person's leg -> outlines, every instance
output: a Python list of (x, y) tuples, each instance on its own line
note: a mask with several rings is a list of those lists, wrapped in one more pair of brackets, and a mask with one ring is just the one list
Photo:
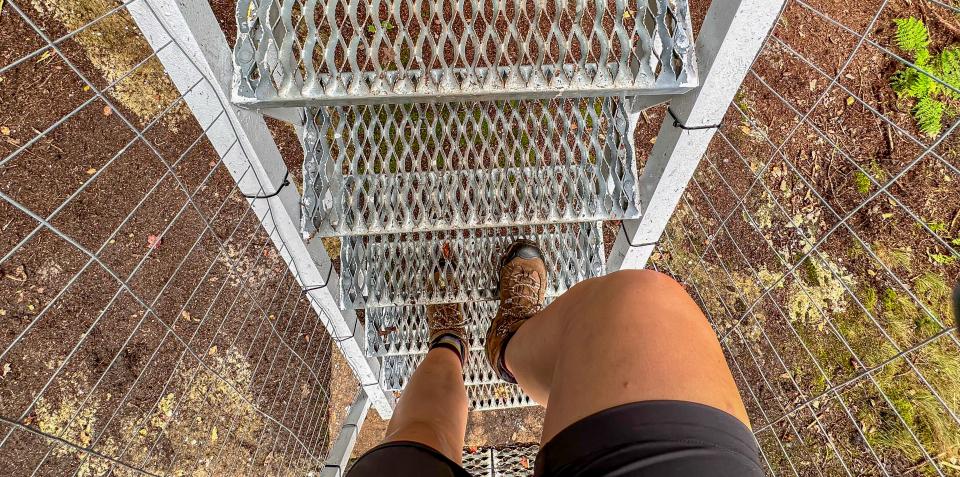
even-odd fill
[(407, 384), (388, 425), (384, 442), (411, 441), (422, 443), (436, 450), (456, 463), (461, 463), (467, 420), (467, 398), (462, 373), (462, 368), (459, 356), (451, 349), (439, 347), (430, 350)]
[(508, 342), (505, 351), (505, 365), (528, 395), (547, 407), (542, 438), (545, 443), (567, 426), (591, 414), (623, 404), (651, 400), (680, 400), (703, 404), (723, 410), (749, 425), (747, 415), (715, 334), (698, 307), (680, 285), (668, 276), (650, 270), (629, 270), (585, 281), (573, 287), (547, 307), (523, 323)]

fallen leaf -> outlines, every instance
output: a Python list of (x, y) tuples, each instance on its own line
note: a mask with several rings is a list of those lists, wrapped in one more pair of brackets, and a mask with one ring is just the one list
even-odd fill
[(649, 142), (650, 144), (655, 145), (656, 143), (657, 137), (655, 136), (651, 138)]
[(10, 128), (6, 126), (0, 126), (0, 134), (2, 134), (6, 136), (9, 136), (11, 132)]
[(7, 312), (5, 309), (0, 309), (0, 316), (6, 316)]
[(88, 85), (84, 85), (82, 88), (83, 91), (85, 92), (90, 91), (90, 86)]
[(158, 236), (150, 234), (147, 239), (147, 244), (149, 248), (154, 249), (158, 248), (161, 244), (162, 242), (162, 238)]
[(97, 169), (92, 167), (86, 171), (86, 174), (91, 175), (95, 174), (97, 171)]
[(38, 58), (36, 62), (39, 63), (48, 60), (52, 57), (52, 52), (48, 49), (43, 52)]
[(388, 326), (390, 327), (386, 327), (382, 330), (378, 330), (377, 332), (379, 336), (384, 337), (388, 336), (389, 335), (397, 330), (397, 326)]
[(4, 378), (12, 371), (11, 366), (9, 363), (5, 363), (2, 368), (2, 376), (0, 376)]
[(211, 442), (215, 442), (218, 438), (218, 431), (217, 427), (213, 427), (213, 428), (211, 432)]
[(530, 467), (529, 461), (527, 457), (523, 456), (520, 460), (520, 465), (525, 469), (529, 469)]
[(855, 100), (852, 96), (849, 96), (846, 101), (846, 103), (848, 106), (853, 105), (853, 104)]
[(28, 303), (27, 308), (29, 311), (33, 311), (35, 310), (35, 306), (33, 304), (29, 304)]
[(471, 446), (469, 447), (469, 451), (472, 455), (472, 453), (476, 453), (478, 451), (478, 447), (476, 446)]
[(214, 355), (217, 353), (218, 349), (219, 348), (215, 345), (211, 347), (208, 352), (209, 355)]
[(750, 136), (748, 135), (752, 134), (752, 130), (749, 126), (745, 125), (743, 125), (739, 126), (740, 129), (744, 134)]
[(112, 109), (109, 107), (111, 106), (104, 106), (102, 112), (103, 115), (106, 116), (110, 116), (112, 113)]
[(625, 10), (623, 14), (623, 19), (626, 20), (632, 18), (634, 15), (633, 11), (629, 10)]
[(304, 340), (305, 342), (309, 342), (310, 340), (310, 335), (304, 335)]
[(188, 311), (184, 310), (181, 313), (182, 318), (186, 321), (192, 321), (192, 317), (190, 313)]

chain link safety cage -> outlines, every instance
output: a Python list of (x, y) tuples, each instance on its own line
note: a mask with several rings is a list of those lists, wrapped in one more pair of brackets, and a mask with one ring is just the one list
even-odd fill
[(821, 0), (791, 0), (787, 6), (736, 97), (702, 161), (652, 259), (652, 266), (681, 280), (700, 303), (717, 332), (749, 413), (768, 473), (775, 475), (960, 475), (960, 349), (950, 305), (951, 290), (960, 276), (960, 137), (957, 133), (959, 10), (954, 2), (936, 0), (837, 2)]
[(223, 109), (211, 123), (198, 123), (187, 106), (193, 94), (212, 88), (203, 78), (181, 95), (157, 59), (181, 47), (170, 41), (154, 51), (141, 34), (129, 12), (149, 12), (142, 1), (0, 1), (0, 97), (4, 106), (0, 115), (0, 417), (0, 475), (302, 475), (320, 470), (339, 425), (335, 420), (358, 387), (317, 315), (284, 261), (276, 230), (265, 230), (253, 208), (267, 199), (245, 199), (223, 161), (228, 154), (237, 177), (254, 174), (244, 163), (246, 152), (235, 139), (227, 152), (219, 154), (204, 135), (225, 120)]
[(303, 224), (304, 234), (339, 235), (401, 232), (457, 228), (586, 221), (613, 218), (636, 218), (639, 214), (636, 179), (636, 165), (627, 112), (627, 102), (622, 98), (602, 98), (335, 107), (314, 110), (305, 130)]
[(238, 69), (235, 79), (235, 102), (257, 107), (413, 101), (489, 99), (626, 94), (669, 94), (685, 91), (698, 84), (687, 3), (668, 0), (604, 1), (473, 0), (447, 4), (421, 0), (394, 3), (377, 1), (316, 1), (242, 0), (237, 2), (238, 39), (233, 56)]

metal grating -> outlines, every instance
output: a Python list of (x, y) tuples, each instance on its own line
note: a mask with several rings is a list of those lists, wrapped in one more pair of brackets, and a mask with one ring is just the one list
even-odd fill
[(510, 477), (529, 476), (533, 474), (535, 459), (541, 447), (536, 444), (515, 444), (501, 447), (466, 447), (463, 452), (462, 465), (473, 477)]
[[(374, 356), (402, 355), (424, 353), (428, 350), (429, 330), (424, 305), (407, 305), (407, 306), (371, 308), (366, 310), (365, 317), (367, 341), (367, 355)], [(471, 350), (484, 347), (486, 331), (499, 306), (499, 301), (464, 302), (461, 306), (467, 324), (466, 329)]]
[[(382, 356), (424, 353), (428, 350), (429, 340), (429, 328), (425, 313), (427, 308), (423, 305), (408, 305), (393, 307), (379, 307), (366, 309), (367, 356)], [(470, 349), (482, 349), (485, 343), (486, 332), (498, 309), (499, 302), (495, 300), (470, 302), (461, 304), (465, 320)]]
[(234, 100), (237, 104), (264, 107), (418, 101), (483, 99), (602, 95), (614, 93), (639, 94), (668, 94), (684, 92), (698, 84), (690, 20), (686, 0), (636, 0), (632, 2), (551, 2), (528, 0), (506, 0), (499, 2), (472, 0), (447, 5), (421, 0), (395, 2), (338, 0), (317, 4), (317, 0), (240, 0), (236, 8), (238, 31), (234, 52)]
[[(384, 356), (383, 361), (381, 382), (386, 390), (398, 391), (403, 389), (416, 368), (424, 359), (425, 353), (419, 354)], [(477, 349), (469, 352), (464, 364), (463, 372), (465, 385), (498, 383), (502, 382), (496, 375), (488, 363), (483, 349)]]
[(577, 224), (561, 224), (493, 229), (474, 229), (402, 234), (344, 237), (341, 246), (341, 304), (348, 308), (388, 306), (408, 304), (451, 303), (496, 299), (498, 260), (506, 247), (517, 238), (527, 238), (537, 241), (544, 252), (549, 279), (547, 295), (556, 296), (580, 281), (604, 274), (605, 267), (602, 236), (598, 222)]
[(469, 406), (470, 410), (478, 411), (533, 406), (538, 404), (522, 392), (519, 386), (502, 382), (497, 383), (479, 384), (466, 386)]
[(616, 219), (638, 217), (637, 181), (632, 136), (633, 124), (629, 120), (625, 98), (605, 98), (359, 106), (313, 109), (306, 121), (302, 224), (304, 236), (333, 236)]

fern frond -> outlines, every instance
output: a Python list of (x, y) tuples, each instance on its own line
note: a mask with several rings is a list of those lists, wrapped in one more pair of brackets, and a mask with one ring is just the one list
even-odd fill
[(929, 44), (929, 37), (927, 29), (921, 20), (912, 17), (904, 19), (894, 19), (897, 27), (896, 38), (897, 45), (902, 50), (916, 54), (920, 50), (926, 49)]
[(930, 137), (935, 137), (941, 132), (943, 127), (942, 122), (945, 107), (943, 103), (927, 96), (919, 99), (913, 109), (914, 117), (921, 132)]
[(921, 98), (931, 96), (933, 86), (937, 83), (926, 75), (913, 68), (907, 68), (896, 73), (891, 79), (891, 86), (899, 97)]
[(938, 85), (940, 90), (950, 98), (957, 99), (960, 95), (956, 90), (960, 90), (960, 48), (952, 47), (944, 50), (937, 58), (937, 69), (936, 73), (939, 78), (950, 87), (946, 87), (942, 85)]

